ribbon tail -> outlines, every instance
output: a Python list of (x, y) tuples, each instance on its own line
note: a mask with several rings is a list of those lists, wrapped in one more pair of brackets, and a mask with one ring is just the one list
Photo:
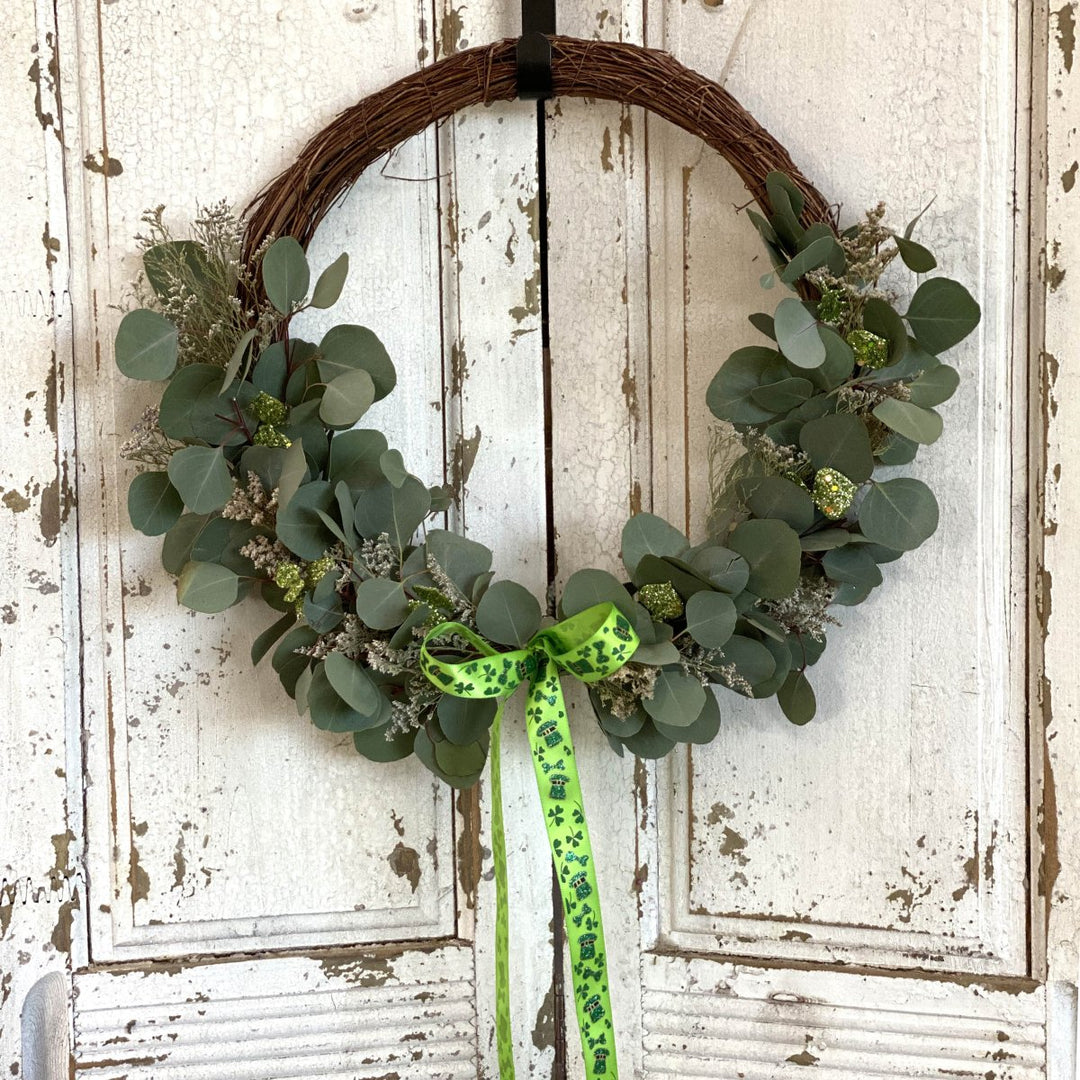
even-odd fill
[(530, 685), (527, 729), (547, 834), (564, 909), (575, 1004), (587, 1077), (603, 1076), (608, 1080), (617, 1080), (618, 1071), (605, 946), (595, 868), (566, 709), (556, 664), (544, 655)]
[(511, 1018), (509, 962), (508, 895), (506, 853), (501, 777), (501, 728), (503, 705), (501, 701), (492, 726), (490, 739), (491, 827), (496, 899), (495, 926), (495, 964), (497, 1053), (501, 1080), (515, 1080)]

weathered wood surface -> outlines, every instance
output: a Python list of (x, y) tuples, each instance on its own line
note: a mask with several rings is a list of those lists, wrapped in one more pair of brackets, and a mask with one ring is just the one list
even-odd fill
[[(946, 272), (975, 285), (986, 315), (978, 338), (959, 353), (963, 391), (947, 408), (947, 433), (921, 463), (943, 502), (940, 534), (890, 571), (877, 598), (845, 618), (816, 677), (822, 719), (796, 732), (769, 705), (726, 697), (719, 743), (654, 769), (612, 756), (579, 697), (572, 701), (612, 949), (624, 1075), (665, 1076), (922, 1075), (1075, 1076), (1078, 701), (1067, 598), (1075, 592), (1075, 282), (1075, 5), (866, 3), (656, 2), (563, 7), (560, 31), (648, 43), (727, 83), (850, 217), (885, 193), (900, 223), (938, 196), (922, 225)], [(143, 402), (113, 371), (110, 346), (142, 208), (164, 200), (178, 226), (201, 200), (249, 197), (338, 108), (435, 56), (516, 31), (516, 13), (502, 4), (275, 3), (172, 9), (148, 0), (57, 6), (21, 2), (1, 46), (7, 159), (22, 164), (0, 178), (15, 267), (0, 334), (19, 366), (2, 399), (4, 557), (0, 667), (10, 719), (0, 729), (0, 1066), (17, 1075), (20, 1005), (41, 974), (76, 967), (75, 1058), (96, 1077), (221, 1075), (209, 1046), (232, 1045), (229, 1076), (494, 1076), (488, 803), (437, 791), (415, 764), (374, 768), (298, 719), (268, 679), (251, 680), (246, 648), (261, 625), (247, 609), (216, 620), (177, 611), (156, 547), (126, 526), (116, 446)], [(757, 289), (758, 242), (734, 209), (746, 199), (729, 169), (681, 133), (620, 106), (574, 101), (548, 105), (555, 537), (559, 581), (586, 564), (612, 567), (622, 521), (640, 507), (700, 529), (706, 487), (704, 385), (730, 349), (753, 339), (743, 316), (778, 299)], [(398, 362), (402, 388), (374, 417), (425, 477), (450, 476), (464, 496), (456, 523), (497, 548), (498, 568), (542, 592), (546, 568), (534, 120), (529, 106), (471, 111), (404, 147), (328, 218), (312, 250), (317, 264), (348, 248), (354, 260), (345, 316), (378, 330)], [(505, 776), (515, 917), (515, 1042), (530, 1075), (549, 1076), (557, 1049), (549, 871), (524, 742), (509, 713)], [(1041, 355), (1028, 394), (1028, 233), (1039, 236), (1031, 331)], [(405, 939), (420, 946), (282, 958), (277, 952)], [(1027, 197), (1029, 85), (1036, 173)], [(891, 678), (850, 687), (855, 665)], [(818, 963), (853, 963), (863, 974), (824, 973)], [(240, 949), (251, 957), (209, 964), (197, 959)], [(295, 1016), (317, 1005), (318, 1022), (299, 1032)], [(79, 542), (71, 510), (78, 472)]]

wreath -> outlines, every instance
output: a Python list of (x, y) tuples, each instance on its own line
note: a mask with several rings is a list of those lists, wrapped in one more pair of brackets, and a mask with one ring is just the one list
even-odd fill
[[(923, 280), (908, 299), (898, 266), (921, 275), (936, 269), (935, 256), (912, 236), (918, 217), (899, 233), (886, 224), (883, 204), (843, 230), (785, 153), (725, 92), (658, 52), (555, 37), (555, 90), (642, 103), (702, 136), (741, 171), (761, 210), (746, 209), (772, 261), (760, 284), (783, 294), (767, 313), (749, 317), (758, 341), (735, 350), (714, 375), (703, 403), (717, 420), (710, 465), (712, 498), (707, 535), (691, 538), (653, 513), (633, 515), (621, 533), (624, 579), (598, 569), (577, 569), (549, 615), (520, 583), (494, 579), (490, 549), (442, 525), (456, 493), (413, 474), (382, 433), (359, 425), (368, 409), (395, 389), (394, 363), (372, 329), (343, 323), (310, 343), (292, 331), (297, 314), (334, 306), (347, 280), (348, 256), (343, 254), (313, 279), (303, 248), (325, 212), (367, 164), (428, 123), (466, 104), (512, 96), (512, 42), (456, 55), (367, 99), (335, 121), (260, 198), (246, 223), (221, 204), (201, 210), (188, 239), (173, 236), (160, 207), (144, 217), (139, 306), (122, 317), (115, 340), (116, 363), (127, 377), (165, 382), (159, 405), (148, 408), (120, 453), (139, 468), (127, 493), (131, 523), (148, 536), (163, 536), (162, 560), (185, 607), (215, 614), (255, 594), (278, 615), (251, 647), (256, 665), (267, 655), (285, 690), (318, 728), (351, 735), (357, 752), (380, 763), (415, 754), (431, 772), (456, 788), (475, 784), (492, 749), (494, 809), (498, 810), (498, 730), (502, 704), (521, 682), (529, 684), (528, 725), (540, 792), (566, 906), (583, 1047), (594, 1072), (616, 1072), (598, 903), (560, 677), (585, 681), (597, 722), (614, 750), (658, 759), (680, 743), (710, 743), (722, 718), (713, 685), (756, 699), (775, 695), (787, 720), (804, 725), (816, 712), (808, 670), (821, 658), (836, 608), (858, 605), (884, 580), (881, 567), (922, 544), (936, 529), (939, 507), (925, 482), (883, 471), (908, 464), (943, 431), (937, 408), (957, 390), (959, 373), (937, 358), (977, 327), (979, 306), (962, 285), (940, 275)], [(508, 1013), (500, 1012), (500, 1060), (510, 1076)], [(497, 892), (505, 898), (505, 868), (496, 852)]]

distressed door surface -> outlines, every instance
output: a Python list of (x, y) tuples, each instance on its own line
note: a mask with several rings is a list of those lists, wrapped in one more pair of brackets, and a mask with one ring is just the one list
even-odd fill
[[(844, 616), (814, 677), (820, 716), (805, 730), (789, 727), (773, 704), (723, 695), (720, 738), (654, 766), (611, 754), (582, 695), (569, 691), (603, 898), (624, 1077), (981, 1077), (985, 1080), (1076, 1080), (1078, 683), (1070, 625), (1050, 603), (1051, 576), (1072, 588), (1076, 385), (1068, 370), (1077, 312), (1065, 266), (1075, 247), (1075, 3), (760, 0), (562, 3), (559, 31), (659, 46), (732, 89), (850, 221), (884, 194), (899, 225), (936, 198), (920, 225), (943, 269), (977, 293), (984, 323), (956, 358), (965, 381), (946, 411), (946, 435), (918, 463), (943, 506), (939, 533), (890, 570), (875, 599)], [(517, 32), (517, 4), (423, 0), (178, 5), (158, 0), (18, 0), (3, 43), (7, 157), (26, 164), (0, 178), (4, 206), (14, 206), (16, 276), (0, 336), (23, 367), (4, 398), (2, 506), (7, 597), (0, 597), (0, 671), (13, 712), (0, 773), (0, 1067), (40, 1077), (37, 976), (61, 971), (71, 994), (71, 1070), (99, 1079), (495, 1077), (491, 878), (487, 786), (462, 796), (435, 785), (417, 762), (374, 767), (297, 716), (270, 676), (251, 672), (247, 652), (265, 617), (253, 604), (213, 619), (179, 610), (154, 542), (128, 526), (118, 445), (150, 399), (114, 372), (110, 340), (129, 296), (140, 213), (160, 201), (180, 228), (203, 202), (250, 199), (339, 108), (438, 56)], [(582, 566), (617, 568), (618, 533), (630, 512), (651, 509), (700, 534), (708, 498), (706, 383), (731, 350), (755, 339), (745, 315), (778, 302), (755, 283), (765, 257), (740, 208), (748, 196), (726, 163), (666, 124), (615, 104), (560, 99), (545, 108), (546, 175), (538, 173), (536, 113), (521, 103), (468, 111), (405, 145), (362, 180), (324, 224), (310, 252), (316, 268), (348, 249), (354, 270), (335, 320), (366, 323), (384, 338), (399, 368), (399, 390), (371, 414), (417, 473), (460, 493), (451, 523), (496, 548), (496, 570), (546, 593), (551, 536), (557, 585)], [(519, 712), (510, 708), (503, 750), (514, 934), (514, 1033), (520, 1075), (582, 1076), (568, 986), (560, 984), (549, 863)], [(551, 415), (544, 416), (539, 207), (541, 184), (548, 198)], [(550, 522), (542, 463), (548, 438), (553, 456)]]

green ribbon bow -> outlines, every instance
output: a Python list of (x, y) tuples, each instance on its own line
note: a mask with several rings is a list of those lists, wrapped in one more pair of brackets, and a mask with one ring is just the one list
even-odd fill
[[(631, 657), (640, 642), (629, 621), (610, 602), (595, 606), (538, 632), (523, 649), (501, 652), (461, 623), (445, 622), (428, 632), (421, 650), (421, 670), (436, 687), (455, 697), (470, 699), (500, 698), (491, 733), (492, 834), (496, 894), (496, 1026), (501, 1080), (515, 1080), (511, 1027), (506, 866), (499, 753), (502, 710), (507, 699), (528, 679), (527, 731), (548, 838), (565, 911), (576, 1009), (586, 1067), (590, 1075), (619, 1076), (609, 994), (606, 957), (595, 868), (560, 678), (563, 671), (588, 684), (617, 672)], [(469, 660), (449, 662), (431, 655), (438, 641), (452, 638), (458, 652), (462, 641), (479, 655)]]

